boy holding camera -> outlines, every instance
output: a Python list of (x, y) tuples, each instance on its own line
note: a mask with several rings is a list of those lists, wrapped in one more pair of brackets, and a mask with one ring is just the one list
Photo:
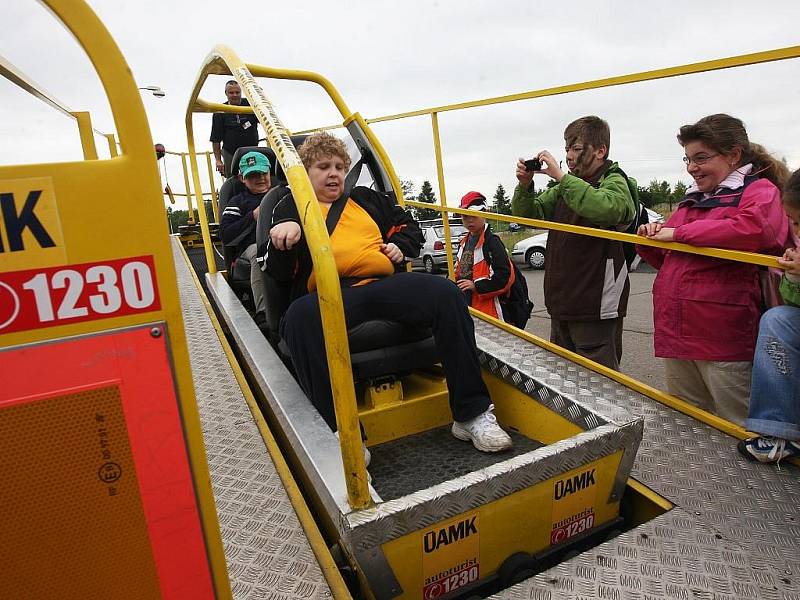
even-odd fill
[[(551, 318), (551, 341), (565, 348), (618, 371), (622, 353), (622, 330), (629, 292), (628, 271), (621, 242), (551, 230), (548, 236), (545, 262), (544, 291), (545, 303)], [(585, 116), (569, 124), (564, 131), (566, 159), (569, 172), (565, 174), (549, 151), (543, 150), (531, 161), (518, 160), (516, 174), (519, 183), (512, 198), (513, 215), (595, 228), (623, 230), (635, 219), (636, 209), (630, 186), (634, 186), (617, 164), (608, 159), (610, 136), (608, 124), (597, 116)], [(533, 189), (533, 173), (545, 173), (559, 183), (536, 196)]]

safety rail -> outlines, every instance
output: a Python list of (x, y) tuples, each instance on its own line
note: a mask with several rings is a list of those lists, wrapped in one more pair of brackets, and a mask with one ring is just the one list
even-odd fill
[[(438, 205), (406, 199), (406, 205), (436, 210), (442, 214), (449, 276), (453, 277), (454, 269), (449, 221), (444, 215), (470, 213), (465, 210), (448, 206), (442, 159), (438, 114), (442, 112), (454, 111), (608, 87), (776, 61), (800, 58), (800, 45), (784, 48), (642, 72), (473, 101), (446, 105), (366, 119), (366, 123), (377, 123), (426, 115), (430, 114), (440, 201)], [(748, 437), (748, 433), (741, 427), (702, 410), (676, 397), (645, 384), (622, 373), (597, 364), (546, 340), (520, 330), (470, 308), (473, 315), (526, 339), (548, 350), (604, 375), (673, 408), (677, 409), (726, 433), (742, 439)], [(484, 216), (496, 220), (516, 223), (542, 229), (550, 229), (655, 247), (775, 268), (782, 268), (775, 256), (718, 248), (695, 246), (677, 242), (663, 242), (632, 234), (487, 212)], [(318, 129), (333, 129), (338, 127), (332, 125)]]
[[(190, 156), (189, 152), (180, 152), (165, 150), (165, 155), (178, 156), (181, 158), (181, 163), (183, 175), (185, 192), (175, 192), (171, 188), (165, 189), (164, 194), (169, 197), (170, 201), (174, 204), (174, 197), (185, 197), (187, 200), (188, 220), (189, 224), (195, 224), (195, 208), (199, 210), (200, 202), (196, 208), (192, 202), (192, 193), (190, 185), (189, 174), (190, 170), (187, 161)], [(214, 180), (214, 169), (211, 158), (213, 152), (208, 151), (196, 153), (197, 155), (206, 157), (208, 180), (210, 184), (210, 192), (200, 192), (204, 200), (206, 196), (210, 197), (214, 219), (219, 222), (218, 190), (215, 185)], [(166, 173), (166, 164), (164, 170)], [(168, 181), (164, 182), (168, 185)]]
[[(407, 205), (436, 210), (442, 213), (467, 213), (452, 207), (448, 207), (443, 165), (438, 117), (440, 113), (494, 105), (590, 90), (746, 66), (789, 59), (800, 58), (800, 45), (677, 66), (546, 88), (519, 93), (439, 106), (365, 119), (365, 123), (370, 124), (430, 115), (440, 200), (439, 206), (407, 200)], [(634, 235), (498, 214), (485, 213), (493, 219), (523, 224), (545, 229), (551, 229), (669, 249), (696, 254), (778, 268), (776, 257), (752, 253), (704, 247), (698, 247), (680, 243), (668, 243), (652, 240)], [(449, 274), (453, 277), (453, 265), (449, 219), (443, 218)], [(300, 133), (341, 128), (341, 125), (329, 125), (295, 132)]]
[[(289, 133), (278, 117), (269, 99), (255, 80), (253, 76), (307, 81), (319, 84), (331, 97), (347, 123), (353, 120), (364, 122), (360, 115), (351, 113), (339, 94), (329, 81), (315, 73), (275, 69), (245, 63), (227, 46), (217, 45), (206, 58), (196, 79), (187, 107), (185, 120), (196, 202), (201, 203), (201, 189), (194, 141), (192, 117), (195, 112), (254, 113), (267, 133), (267, 139), (285, 173), (302, 219), (301, 227), (308, 242), (315, 273), (333, 396), (349, 504), (355, 509), (367, 508), (371, 503), (360, 433), (355, 394), (340, 286), (329, 237), (317, 200), (305, 169), (291, 141)], [(232, 106), (199, 100), (199, 93), (208, 75), (231, 75), (237, 80), (249, 102), (250, 107)], [(200, 209), (199, 214), (208, 270), (213, 274), (216, 270), (207, 218), (204, 211)], [(386, 164), (385, 153), (364, 123), (364, 129)], [(392, 182), (396, 192), (401, 191), (396, 175), (392, 174)]]
[(85, 111), (75, 111), (59, 100), (2, 56), (0, 54), (0, 74), (18, 87), (49, 105), (66, 116), (76, 120), (79, 132), (82, 147), (85, 160), (97, 160), (98, 156), (94, 138), (95, 134), (103, 137), (107, 141), (110, 157), (118, 157), (116, 137), (113, 133), (104, 133), (92, 127), (90, 114)]

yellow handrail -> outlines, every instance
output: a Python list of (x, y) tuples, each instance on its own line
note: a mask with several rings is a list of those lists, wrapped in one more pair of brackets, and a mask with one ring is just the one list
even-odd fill
[[(284, 79), (295, 79), (316, 82), (324, 88), (345, 117), (350, 118), (349, 110), (331, 83), (319, 75), (303, 71), (288, 71), (246, 64), (227, 46), (217, 45), (206, 58), (197, 77), (186, 111), (186, 125), (195, 195), (198, 205), (202, 204), (198, 169), (194, 144), (192, 117), (194, 112), (253, 112), (267, 133), (267, 138), (285, 173), (301, 218), (301, 225), (308, 244), (316, 276), (319, 301), (342, 456), (349, 503), (353, 509), (365, 508), (371, 503), (361, 442), (360, 432), (339, 279), (329, 238), (317, 200), (304, 167), (291, 141), (289, 133), (276, 114), (271, 102), (255, 80), (254, 75)], [(232, 106), (203, 101), (197, 97), (209, 74), (230, 74), (237, 80), (249, 102), (251, 107)], [(207, 220), (203, 210), (199, 210), (201, 226), (209, 272), (215, 271)]]
[(75, 119), (78, 126), (80, 138), (85, 160), (96, 160), (98, 156), (94, 139), (94, 133), (108, 139), (110, 155), (113, 158), (117, 156), (116, 143), (111, 144), (114, 138), (113, 134), (103, 133), (92, 127), (89, 113), (84, 111), (75, 111), (71, 109), (27, 75), (16, 67), (0, 54), (0, 74), (16, 86), (41, 100), (66, 116)]
[[(607, 239), (680, 251), (695, 254), (777, 268), (783, 268), (777, 261), (776, 256), (733, 250), (699, 246), (694, 246), (677, 242), (662, 242), (636, 235), (604, 229), (599, 229), (556, 222), (488, 212), (484, 212), (482, 216), (496, 220), (508, 222), (513, 222), (542, 229), (550, 229)], [(474, 214), (465, 209), (438, 206), (434, 204), (415, 201), (405, 201), (410, 206), (435, 210), (448, 214), (454, 214), (469, 215)], [(448, 221), (444, 218), (443, 223)]]
[[(778, 49), (711, 60), (617, 76), (501, 96), (425, 108), (366, 119), (368, 124), (415, 117), (424, 115), (518, 101), (621, 85), (739, 67), (800, 57), (800, 46), (791, 46)], [(340, 123), (298, 131), (297, 134), (341, 127)]]
[[(446, 199), (438, 117), (438, 113), (493, 105), (601, 88), (745, 66), (788, 59), (800, 58), (800, 45), (693, 63), (553, 87), (514, 94), (420, 109), (412, 111), (365, 119), (366, 124), (430, 115), (436, 167), (440, 193), (440, 206), (406, 200), (407, 205), (437, 210), (445, 215), (466, 212), (446, 205)], [(487, 213), (494, 219), (527, 225), (545, 229), (552, 229), (680, 251), (695, 254), (779, 268), (776, 257), (754, 253), (689, 245), (675, 242), (667, 243), (628, 234), (506, 215)], [(443, 217), (449, 272), (452, 276), (453, 270), (448, 218)], [(340, 123), (323, 127), (301, 130), (296, 133), (304, 133), (341, 127)]]

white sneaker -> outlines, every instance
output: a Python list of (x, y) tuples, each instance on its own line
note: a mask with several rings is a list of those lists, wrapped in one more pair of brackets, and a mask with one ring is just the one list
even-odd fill
[(458, 439), (465, 441), (471, 441), (478, 450), (485, 452), (497, 452), (511, 448), (513, 444), (510, 437), (497, 423), (496, 417), (492, 412), (494, 405), (490, 405), (487, 411), (470, 420), (463, 422), (454, 421), (452, 428), (452, 434)]

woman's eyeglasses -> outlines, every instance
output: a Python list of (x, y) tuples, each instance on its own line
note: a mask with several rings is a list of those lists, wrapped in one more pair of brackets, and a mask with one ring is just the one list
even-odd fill
[(700, 166), (706, 163), (713, 158), (720, 155), (717, 153), (715, 154), (703, 154), (692, 157), (683, 156), (683, 162), (688, 166), (693, 163)]

